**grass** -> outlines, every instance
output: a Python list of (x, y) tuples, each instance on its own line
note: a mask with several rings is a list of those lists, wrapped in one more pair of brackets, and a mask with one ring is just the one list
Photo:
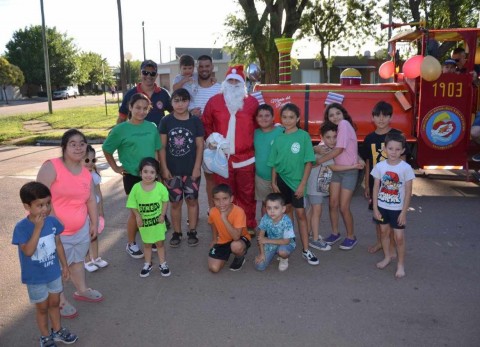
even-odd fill
[[(64, 129), (75, 128), (83, 130), (88, 138), (96, 138), (104, 139), (107, 135), (110, 129), (116, 122), (118, 115), (118, 108), (114, 107), (109, 107), (107, 117), (105, 114), (105, 106), (81, 107), (57, 110), (53, 114), (45, 113), (34, 113), (19, 115), (8, 116), (1, 119), (2, 125), (0, 129), (0, 143), (16, 139), (23, 138), (18, 144), (30, 144), (34, 143), (38, 140), (55, 139), (59, 139), (63, 133)], [(25, 129), (23, 123), (31, 120), (44, 121), (50, 125), (53, 129), (52, 131), (42, 132), (32, 132)]]

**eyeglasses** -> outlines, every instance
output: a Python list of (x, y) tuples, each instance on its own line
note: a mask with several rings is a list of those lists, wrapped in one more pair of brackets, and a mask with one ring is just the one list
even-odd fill
[(143, 70), (141, 71), (143, 76), (148, 76), (155, 77), (157, 74), (157, 72), (155, 71), (150, 72), (148, 71)]
[[(94, 157), (91, 161), (94, 165), (97, 161), (96, 157), (95, 159)], [(85, 158), (85, 163), (89, 164), (88, 163), (90, 162), (90, 159), (89, 158)]]

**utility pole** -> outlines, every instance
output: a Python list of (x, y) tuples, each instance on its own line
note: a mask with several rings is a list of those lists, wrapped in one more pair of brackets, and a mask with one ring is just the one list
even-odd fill
[(42, 25), (42, 39), (44, 54), (45, 75), (46, 79), (46, 84), (48, 103), (49, 113), (51, 114), (53, 113), (52, 106), (52, 99), (51, 86), (50, 75), (49, 64), (48, 47), (46, 37), (45, 19), (44, 12), (43, 0), (40, 0), (41, 9)]
[(146, 60), (146, 56), (145, 43), (145, 36), (144, 21), (142, 21), (142, 25), (143, 41), (143, 53), (144, 61)]
[(121, 0), (117, 0), (117, 5), (119, 24), (119, 33), (120, 55), (120, 71), (121, 85), (123, 96), (127, 91), (127, 86), (125, 68), (123, 44), (123, 26), (122, 19), (121, 4)]

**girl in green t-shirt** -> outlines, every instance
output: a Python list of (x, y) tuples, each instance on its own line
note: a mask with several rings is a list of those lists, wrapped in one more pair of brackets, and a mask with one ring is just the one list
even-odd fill
[(300, 111), (299, 107), (291, 103), (286, 103), (281, 110), (281, 121), (285, 131), (274, 140), (267, 164), (272, 168), (272, 186), (273, 192), (280, 193), (284, 196), (288, 213), (293, 221), (293, 214), (290, 207), (294, 208), (299, 228), (299, 232), (302, 245), (302, 257), (311, 265), (318, 265), (319, 261), (315, 255), (308, 249), (308, 236), (307, 223), (304, 198), (306, 191), (306, 185), (312, 166), (315, 161), (315, 157), (310, 137), (307, 132), (299, 128), (300, 115)]
[(140, 162), (139, 169), (141, 181), (134, 185), (128, 197), (126, 207), (130, 209), (134, 215), (144, 246), (144, 254), (145, 262), (139, 277), (147, 277), (152, 269), (152, 244), (156, 245), (160, 266), (159, 264), (160, 271), (162, 276), (170, 276), (170, 271), (165, 259), (165, 251), (164, 244), (166, 228), (165, 219), (169, 198), (168, 192), (165, 186), (161, 183), (157, 181), (160, 173), (160, 166), (158, 162), (155, 158), (147, 157)]

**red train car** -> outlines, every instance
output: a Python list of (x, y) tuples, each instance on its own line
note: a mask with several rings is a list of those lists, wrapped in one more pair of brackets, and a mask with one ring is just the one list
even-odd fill
[[(357, 133), (358, 139), (361, 143), (366, 135), (374, 130), (371, 113), (374, 106), (380, 99), (393, 104), (393, 115), (392, 126), (403, 131), (412, 147), (413, 156), (418, 167), (435, 166), (451, 166), (468, 168), (470, 155), (476, 151), (480, 152), (480, 147), (470, 140), (470, 129), (476, 113), (480, 111), (478, 87), (473, 83), (472, 74), (475, 61), (480, 61), (480, 29), (465, 28), (461, 29), (425, 30), (415, 30), (401, 33), (390, 40), (393, 52), (398, 42), (422, 41), (422, 47), (427, 47), (427, 40), (461, 42), (469, 54), (465, 65), (467, 72), (458, 74), (441, 74), (437, 80), (430, 82), (420, 77), (408, 79), (399, 71), (394, 74), (393, 83), (361, 84), (357, 77), (349, 71), (344, 71), (341, 84), (294, 84), (256, 85), (254, 90), (261, 93), (264, 100), (274, 108), (276, 119), (279, 120), (279, 109), (288, 101), (300, 106), (302, 113), (301, 126), (310, 133), (313, 141), (320, 141), (319, 130), (322, 123), (326, 99), (330, 93), (340, 94), (344, 98), (342, 103), (349, 112), (358, 128)], [(426, 55), (426, 50), (422, 49), (422, 55)]]

